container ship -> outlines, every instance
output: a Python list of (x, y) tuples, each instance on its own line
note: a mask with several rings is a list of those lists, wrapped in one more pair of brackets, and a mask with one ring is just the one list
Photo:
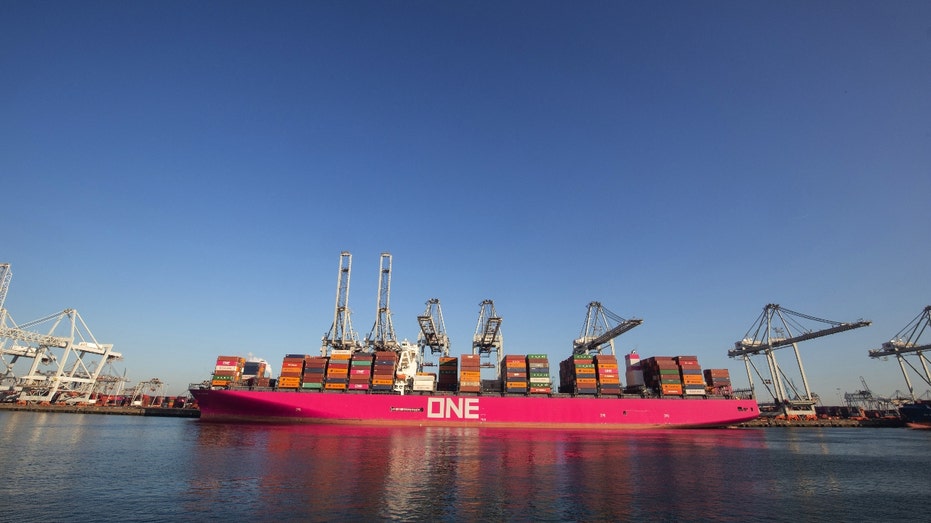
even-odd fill
[(508, 355), (500, 358), (497, 379), (481, 380), (481, 354), (464, 354), (459, 357), (440, 357), (436, 372), (425, 372), (416, 362), (417, 346), (403, 345), (401, 350), (375, 351), (332, 350), (328, 356), (286, 354), (277, 380), (263, 376), (264, 369), (251, 369), (247, 375), (244, 358), (220, 355), (211, 380), (191, 386), (190, 391), (200, 408), (202, 421), (239, 422), (305, 423), (511, 428), (599, 429), (707, 428), (733, 426), (760, 416), (755, 399), (732, 397), (727, 369), (701, 369), (695, 356), (650, 357), (642, 360), (635, 351), (625, 356), (626, 386), (622, 386), (617, 356), (575, 353), (559, 364), (558, 387), (554, 387), (546, 354)]
[(931, 402), (919, 401), (905, 404), (899, 407), (899, 414), (908, 427), (916, 429), (931, 429)]

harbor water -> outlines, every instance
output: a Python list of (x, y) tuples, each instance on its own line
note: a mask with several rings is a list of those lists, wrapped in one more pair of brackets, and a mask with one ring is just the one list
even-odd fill
[(931, 484), (931, 432), (897, 428), (792, 428), (646, 431), (616, 432), (292, 425), (286, 426), (218, 424), (189, 419), (26, 412), (0, 412), (0, 458), (4, 479), (0, 484), (0, 521), (34, 522), (61, 521), (387, 521), (915, 521), (926, 518), (924, 496)]

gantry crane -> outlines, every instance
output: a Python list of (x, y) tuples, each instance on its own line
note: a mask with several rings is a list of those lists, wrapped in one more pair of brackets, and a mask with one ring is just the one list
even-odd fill
[(424, 359), (426, 351), (429, 348), (431, 354), (439, 354), (445, 357), (449, 356), (450, 345), (439, 299), (434, 298), (426, 301), (426, 309), (423, 314), (417, 317), (420, 328), (420, 332), (418, 335), (418, 345), (420, 352), (420, 356), (421, 364), (425, 366)]
[[(33, 360), (26, 375), (17, 378), (17, 383), (23, 388), (18, 400), (29, 402), (52, 402), (61, 397), (74, 402), (87, 402), (95, 388), (101, 371), (107, 364), (122, 358), (121, 354), (112, 350), (113, 344), (99, 344), (76, 309), (66, 309), (62, 312), (16, 326), (0, 325), (0, 352), (9, 370), (20, 358)], [(50, 328), (44, 333), (35, 330), (41, 324), (50, 324)], [(8, 364), (5, 357), (12, 357)]]
[(365, 346), (373, 351), (382, 351), (386, 350), (399, 351), (400, 347), (396, 337), (392, 322), (390, 308), (390, 290), (392, 257), (390, 253), (385, 252), (380, 255), (379, 284), (376, 319), (370, 332), (365, 340)]
[(5, 312), (4, 305), (12, 276), (11, 264), (7, 263), (2, 263), (0, 266), (0, 316), (4, 315)]
[[(928, 358), (924, 355), (924, 351), (931, 350), (931, 344), (919, 344), (919, 338), (931, 325), (931, 304), (923, 308), (920, 314), (889, 341), (882, 344), (880, 349), (869, 350), (869, 357), (874, 358), (885, 358), (889, 356), (896, 356), (907, 385), (912, 401), (918, 401), (906, 367), (910, 367), (931, 387), (931, 375)], [(922, 365), (923, 374), (910, 362), (905, 358), (905, 354), (914, 354)]]
[[(642, 324), (642, 319), (625, 319), (606, 309), (600, 302), (594, 301), (588, 304), (586, 317), (579, 338), (573, 341), (573, 352), (577, 354), (600, 354), (604, 349), (609, 348), (611, 355), (615, 355), (614, 338)], [(609, 318), (614, 326), (609, 326)]]
[[(814, 417), (814, 406), (816, 402), (811, 393), (798, 348), (799, 342), (813, 339), (870, 325), (871, 321), (861, 320), (850, 323), (837, 322), (818, 318), (786, 309), (777, 304), (767, 304), (759, 318), (739, 342), (735, 342), (735, 348), (727, 352), (730, 358), (742, 358), (745, 362), (751, 391), (755, 389), (751, 369), (756, 372), (775, 401), (774, 412), (789, 417)], [(775, 359), (774, 350), (789, 346), (793, 346), (804, 390), (799, 392), (791, 380), (787, 378)], [(765, 356), (770, 372), (770, 379), (764, 379), (760, 373), (752, 363), (750, 357), (761, 353)], [(828, 327), (815, 330), (807, 328), (800, 323), (802, 319), (828, 325)]]
[(328, 333), (322, 338), (321, 355), (326, 357), (328, 349), (347, 350), (360, 350), (361, 346), (357, 333), (353, 330), (351, 320), (351, 312), (348, 305), (352, 255), (347, 251), (343, 251), (340, 256), (335, 306), (334, 311), (334, 320)]
[(490, 358), (492, 353), (497, 354), (494, 362), (483, 363), (481, 367), (494, 368), (496, 373), (496, 379), (500, 379), (501, 363), (504, 357), (503, 348), (503, 337), (501, 331), (502, 318), (496, 314), (493, 300), (487, 299), (481, 302), (478, 320), (473, 338), (472, 354)]
[[(11, 265), (7, 263), (0, 264), (0, 328), (7, 328), (7, 312), (4, 306), (5, 301), (12, 277)], [(5, 352), (7, 340), (0, 337), (0, 365), (3, 365), (0, 369), (0, 390), (2, 390), (9, 380), (8, 385), (15, 385), (15, 376), (13, 372), (12, 364), (6, 361)], [(16, 324), (10, 320), (13, 326)]]

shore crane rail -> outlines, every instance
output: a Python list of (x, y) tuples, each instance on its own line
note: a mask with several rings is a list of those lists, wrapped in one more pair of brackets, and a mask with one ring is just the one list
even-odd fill
[[(881, 348), (868, 351), (869, 357), (885, 359), (889, 356), (895, 356), (899, 364), (908, 388), (912, 401), (918, 400), (905, 365), (911, 368), (924, 382), (931, 386), (931, 363), (924, 352), (931, 349), (931, 344), (919, 344), (920, 337), (931, 327), (931, 305), (928, 305), (908, 324), (889, 341), (882, 344)], [(920, 370), (904, 356), (915, 355), (922, 368)]]
[(366, 337), (364, 345), (371, 351), (381, 351), (386, 350), (399, 351), (400, 347), (395, 332), (392, 321), (390, 307), (390, 296), (392, 257), (390, 253), (384, 252), (380, 255), (379, 278), (379, 287), (377, 299), (377, 307), (376, 318), (371, 331)]
[(428, 347), (432, 354), (440, 354), (446, 358), (449, 354), (450, 344), (446, 329), (439, 298), (432, 298), (426, 302), (426, 309), (423, 314), (419, 315), (417, 319), (420, 327), (420, 331), (417, 342), (421, 350), (421, 358)]
[(348, 306), (352, 256), (348, 251), (343, 251), (340, 255), (334, 311), (334, 318), (329, 331), (322, 337), (321, 356), (327, 356), (327, 349), (337, 349), (360, 350), (362, 346), (357, 333), (353, 329), (351, 319), (351, 311)]
[(473, 337), (472, 352), (475, 355), (490, 357), (492, 353), (496, 353), (498, 359), (493, 363), (482, 364), (483, 367), (494, 367), (496, 372), (500, 372), (501, 364), (504, 358), (503, 347), (503, 338), (501, 330), (502, 319), (496, 312), (493, 300), (487, 299), (481, 302), (478, 320)]
[[(589, 354), (593, 353), (600, 354), (605, 348), (610, 347), (611, 354), (615, 355), (614, 339), (623, 334), (642, 324), (643, 319), (626, 319), (612, 312), (603, 306), (601, 302), (593, 301), (587, 305), (587, 314), (579, 338), (573, 341), (573, 351), (577, 354)], [(614, 326), (610, 327), (609, 318)]]
[[(798, 312), (771, 303), (764, 306), (763, 311), (741, 340), (734, 343), (734, 348), (728, 351), (728, 357), (744, 359), (751, 390), (755, 387), (751, 370), (757, 370), (750, 360), (752, 356), (763, 354), (769, 367), (770, 382), (763, 381), (781, 413), (787, 416), (813, 416), (815, 401), (810, 388), (797, 343), (872, 325), (870, 321), (861, 319), (854, 322), (842, 322), (829, 320)], [(803, 390), (799, 391), (776, 361), (775, 350), (792, 346), (802, 382)], [(818, 323), (821, 328), (809, 328), (801, 320)]]
[[(11, 368), (19, 358), (32, 359), (28, 372), (16, 379), (22, 390), (19, 400), (29, 402), (50, 402), (60, 395), (67, 395), (71, 401), (87, 401), (93, 392), (102, 369), (113, 361), (122, 359), (122, 354), (112, 350), (113, 344), (99, 344), (76, 309), (65, 309), (64, 311), (13, 327), (1, 326), (0, 331), (0, 347), (3, 356), (12, 356), (12, 362), (6, 364)], [(51, 325), (45, 333), (39, 332), (34, 328), (47, 323)], [(7, 348), (7, 341), (12, 341), (11, 345)]]

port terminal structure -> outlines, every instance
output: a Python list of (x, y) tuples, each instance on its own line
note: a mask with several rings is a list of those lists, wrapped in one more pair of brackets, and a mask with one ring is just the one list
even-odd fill
[[(406, 379), (397, 381), (396, 391), (410, 390), (413, 377), (438, 365), (432, 357), (449, 358), (451, 343), (446, 328), (440, 299), (430, 298), (423, 313), (417, 316), (419, 330), (416, 343), (398, 339), (391, 318), (390, 302), (392, 255), (386, 251), (380, 254), (378, 288), (375, 321), (369, 334), (362, 339), (352, 327), (352, 312), (349, 301), (352, 266), (352, 253), (343, 250), (340, 254), (337, 276), (336, 292), (332, 324), (321, 340), (320, 356), (329, 356), (335, 351), (344, 351), (373, 353), (377, 351), (393, 351), (398, 354), (397, 375)], [(599, 302), (594, 301), (588, 304), (586, 317), (579, 337), (573, 341), (573, 353), (594, 355), (609, 351), (611, 355), (616, 355), (613, 339), (643, 323), (641, 319), (625, 319), (611, 312)], [(496, 310), (494, 300), (486, 299), (479, 303), (478, 317), (472, 340), (472, 354), (480, 359), (480, 368), (494, 373), (494, 378), (486, 381), (488, 387), (493, 388), (500, 384), (505, 355), (502, 328), (503, 319)]]
[[(907, 386), (911, 401), (915, 403), (918, 399), (907, 369), (911, 368), (927, 385), (931, 386), (931, 372), (929, 372), (929, 359), (923, 352), (931, 350), (931, 343), (922, 343), (920, 339), (923, 333), (931, 329), (931, 305), (928, 305), (908, 324), (889, 341), (882, 344), (881, 348), (868, 351), (869, 357), (886, 360), (890, 356), (894, 356), (898, 362)], [(921, 366), (920, 372), (913, 363), (906, 359), (906, 355), (915, 357)]]
[[(847, 323), (823, 319), (789, 310), (777, 304), (767, 304), (758, 318), (739, 342), (735, 342), (734, 349), (728, 350), (728, 357), (744, 360), (750, 387), (750, 394), (756, 397), (754, 374), (759, 378), (763, 386), (773, 399), (773, 403), (768, 405), (760, 403), (761, 414), (789, 419), (816, 419), (815, 407), (817, 400), (810, 390), (798, 346), (800, 342), (814, 339), (871, 325), (871, 321), (863, 320)], [(793, 348), (803, 387), (799, 389), (776, 360), (775, 351), (787, 347)], [(765, 378), (750, 357), (763, 355), (769, 370), (769, 376)], [(802, 321), (815, 324), (821, 328), (811, 328)]]
[[(113, 350), (113, 344), (99, 343), (77, 310), (72, 308), (18, 325), (4, 306), (12, 275), (10, 263), (2, 263), (0, 267), (0, 390), (5, 398), (14, 398), (20, 402), (50, 403), (56, 401), (71, 403), (88, 403), (101, 385), (110, 389), (123, 386), (124, 379), (102, 373), (111, 363), (122, 359), (122, 354)], [(16, 364), (29, 369), (18, 375)]]

